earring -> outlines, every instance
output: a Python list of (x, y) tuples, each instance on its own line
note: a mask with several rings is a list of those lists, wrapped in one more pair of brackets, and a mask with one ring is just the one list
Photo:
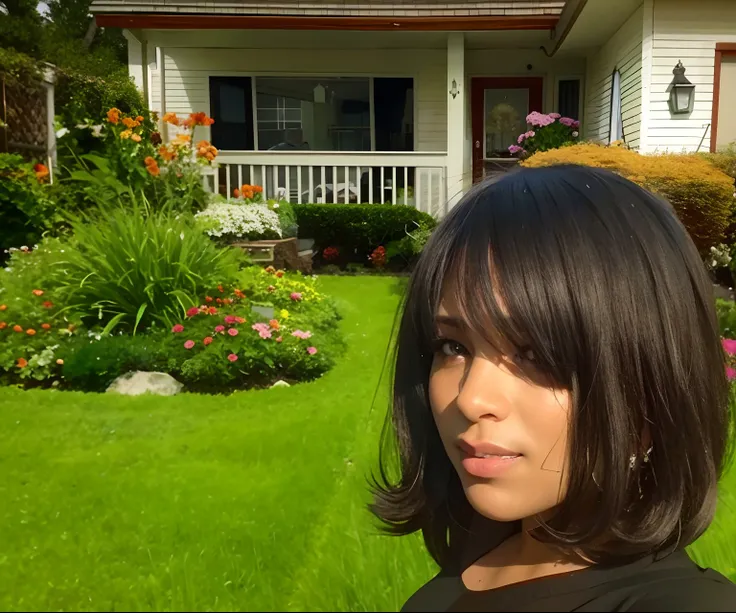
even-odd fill
[(650, 460), (650, 455), (653, 450), (653, 445), (649, 445), (651, 446), (644, 452), (643, 459), (643, 463), (648, 463)]
[(635, 468), (637, 460), (637, 453), (636, 455), (635, 453), (630, 456), (629, 461), (629, 469), (632, 470)]

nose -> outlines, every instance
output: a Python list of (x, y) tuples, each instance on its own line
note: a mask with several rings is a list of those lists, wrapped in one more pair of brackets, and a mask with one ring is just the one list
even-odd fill
[(497, 421), (502, 421), (508, 416), (511, 406), (511, 388), (513, 384), (512, 377), (502, 369), (498, 363), (485, 358), (475, 357), (469, 365), (460, 383), (460, 387), (457, 398), (457, 405), (462, 414), (471, 422), (477, 422), (483, 419), (491, 419)]

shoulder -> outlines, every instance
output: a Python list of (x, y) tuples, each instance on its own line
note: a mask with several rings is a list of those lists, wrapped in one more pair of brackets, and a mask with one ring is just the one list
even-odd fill
[(652, 583), (645, 588), (641, 596), (637, 597), (628, 610), (644, 612), (667, 611), (679, 612), (710, 611), (736, 611), (736, 585), (715, 571), (697, 569), (701, 571), (689, 577), (673, 577)]
[(423, 611), (447, 611), (460, 596), (462, 594), (461, 583), (458, 577), (445, 572), (441, 572), (416, 591), (408, 600), (401, 609), (401, 613), (407, 613)]

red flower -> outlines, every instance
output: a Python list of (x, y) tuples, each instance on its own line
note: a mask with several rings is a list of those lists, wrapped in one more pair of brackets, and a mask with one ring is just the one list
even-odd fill
[(172, 327), (172, 333), (180, 333), (184, 331), (184, 326), (180, 324), (177, 324)]
[(184, 343), (184, 347), (189, 350), (190, 349), (191, 349), (195, 346), (195, 342), (192, 340), (188, 340)]
[(43, 295), (44, 293), (44, 291), (39, 289), (35, 289), (32, 292), (35, 296), (39, 297)]
[(217, 313), (218, 312), (216, 307), (209, 307), (208, 309), (208, 313), (211, 315), (216, 315)]
[(275, 274), (276, 277), (278, 278), (282, 278), (284, 275), (284, 271), (282, 270), (278, 270)]
[(43, 323), (41, 327), (45, 330), (49, 330), (51, 329), (51, 325), (47, 323)]
[(245, 294), (239, 289), (235, 289), (234, 292), (234, 294), (236, 297), (241, 299), (245, 297)]
[(221, 325), (219, 325), (215, 327), (214, 331), (217, 333), (223, 333), (225, 329), (225, 327)]
[(236, 315), (235, 320), (238, 324), (242, 324), (246, 322), (247, 320), (244, 318)]
[(222, 304), (223, 302), (223, 300), (222, 299), (218, 297), (216, 300), (217, 304)]
[(17, 361), (17, 367), (23, 369), (21, 368), (25, 368), (28, 364), (28, 362), (27, 360), (23, 358), (19, 358)]
[(199, 308), (197, 307), (191, 307), (191, 308), (187, 310), (186, 314), (188, 317), (192, 317), (196, 316), (199, 312)]
[(274, 267), (269, 265), (269, 266), (265, 268), (265, 272), (266, 272), (270, 274), (275, 274), (276, 270)]
[(238, 360), (238, 356), (236, 354), (230, 353), (232, 354), (229, 354), (227, 359), (231, 362), (234, 362)]
[(43, 164), (36, 164), (34, 167), (35, 174), (38, 181), (41, 182), (49, 176), (50, 172), (47, 166)]
[(232, 337), (237, 336), (239, 333), (239, 331), (235, 328), (231, 328), (226, 332)]
[(42, 305), (43, 307), (48, 309), (53, 308), (54, 305), (52, 301), (47, 300), (45, 301), (44, 301)]
[(213, 337), (208, 336), (203, 339), (203, 343), (206, 347), (207, 346), (213, 342)]
[(231, 315), (227, 315), (224, 319), (224, 322), (227, 324), (231, 324), (235, 323), (236, 319), (235, 316)]
[(339, 250), (335, 247), (328, 247), (323, 250), (323, 258), (327, 261), (332, 261), (336, 260), (339, 256)]
[(206, 296), (205, 299), (205, 300), (207, 303), (211, 303), (213, 300), (214, 299), (210, 296)]
[(222, 285), (218, 285), (218, 289), (220, 293), (224, 293), (224, 289)]

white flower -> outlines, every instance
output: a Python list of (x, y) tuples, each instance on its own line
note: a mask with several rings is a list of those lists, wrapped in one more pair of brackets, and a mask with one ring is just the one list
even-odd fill
[(70, 132), (69, 131), (67, 128), (62, 128), (56, 132), (56, 138), (61, 138)]
[(183, 240), (184, 240), (185, 236), (185, 233), (182, 231), (180, 234), (180, 239)]
[(259, 204), (239, 204), (215, 203), (196, 215), (197, 218), (212, 222), (212, 227), (206, 231), (208, 235), (214, 237), (230, 236), (239, 237), (249, 237), (253, 238), (275, 232), (281, 238), (282, 234), (278, 215), (266, 206)]
[(103, 125), (95, 125), (91, 127), (93, 135), (93, 136), (97, 137), (101, 137), (102, 129), (103, 129)]
[(575, 138), (579, 136), (579, 132), (577, 131), (573, 131), (572, 134), (573, 137)]
[(279, 208), (279, 204), (278, 203), (274, 203), (273, 205), (273, 209), (277, 209)]

